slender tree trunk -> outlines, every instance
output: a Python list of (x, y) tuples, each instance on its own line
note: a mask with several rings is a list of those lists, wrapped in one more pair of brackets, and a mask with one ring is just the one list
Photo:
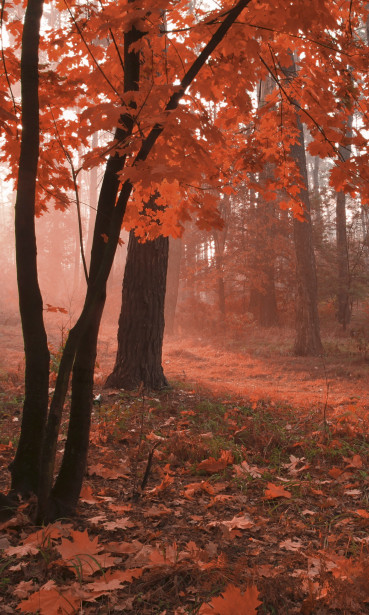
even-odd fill
[(40, 26), (44, 0), (29, 0), (26, 8), (22, 40), (21, 74), (22, 116), (22, 133), (15, 212), (16, 258), (20, 308), (26, 360), (25, 373), (25, 393), (20, 440), (11, 469), (12, 480), (11, 489), (24, 495), (37, 491), (42, 437), (44, 430), (48, 405), (49, 361), (49, 353), (46, 333), (43, 320), (43, 305), (38, 281), (35, 227), (35, 196), (39, 149), (38, 55)]
[[(346, 215), (346, 194), (341, 191), (336, 194), (336, 231), (337, 263), (338, 284), (337, 295), (337, 320), (343, 327), (344, 331), (351, 320), (352, 303), (350, 293), (350, 287), (351, 283), (348, 250)], [(344, 162), (349, 159), (351, 152), (351, 145), (345, 147), (340, 146), (339, 151)], [(347, 138), (351, 136), (353, 118), (351, 114), (348, 121), (346, 134)]]
[(180, 272), (182, 249), (182, 238), (174, 239), (170, 236), (169, 241), (169, 252), (168, 259), (167, 280), (165, 300), (165, 334), (173, 335), (174, 331), (175, 317), (178, 296), (180, 276)]
[[(107, 275), (97, 295), (89, 322), (78, 342), (73, 367), (70, 417), (67, 438), (61, 467), (50, 497), (51, 478), (49, 465), (49, 477), (44, 489), (42, 499), (43, 505), (42, 518), (53, 519), (58, 516), (72, 514), (78, 501), (87, 462), (93, 394), (93, 380), (97, 349), (97, 342), (99, 329), (106, 298)], [(99, 197), (90, 262), (88, 295), (97, 278), (105, 249), (104, 236), (108, 236), (111, 231), (110, 226), (119, 186), (118, 172), (123, 169), (125, 158), (115, 155), (108, 160)], [(130, 46), (142, 37), (143, 33), (134, 27), (124, 36), (125, 54), (125, 91), (137, 91), (139, 86), (139, 52), (130, 50)], [(133, 126), (133, 118), (125, 114), (121, 119), (121, 127), (116, 130), (116, 139), (121, 142), (131, 133)]]
[[(322, 353), (323, 349), (320, 336), (320, 326), (318, 310), (318, 298), (317, 287), (316, 264), (313, 243), (313, 233), (311, 217), (311, 210), (304, 135), (303, 126), (299, 115), (295, 113), (296, 124), (298, 131), (297, 141), (291, 147), (290, 154), (296, 164), (304, 186), (300, 191), (299, 197), (303, 207), (303, 222), (294, 217), (293, 221), (294, 241), (296, 260), (297, 294), (296, 301), (296, 335), (294, 347), (294, 353), (299, 356), (318, 355)], [(292, 51), (290, 55), (291, 63), (289, 67), (282, 69), (290, 82), (296, 75), (296, 66)]]
[[(253, 214), (255, 218), (253, 227), (255, 232), (253, 257), (255, 281), (251, 286), (250, 295), (249, 310), (253, 315), (258, 324), (263, 327), (269, 327), (278, 325), (279, 321), (275, 287), (275, 250), (274, 241), (276, 229), (275, 204), (267, 201), (259, 193)], [(258, 107), (262, 108), (266, 102), (266, 97), (271, 94), (275, 86), (273, 79), (269, 75), (260, 83)], [(270, 164), (266, 162), (259, 178), (260, 185), (266, 187), (268, 180), (273, 177), (273, 172)]]
[(310, 210), (310, 201), (307, 187), (308, 183), (303, 128), (300, 118), (296, 114), (296, 120), (299, 131), (298, 142), (291, 146), (291, 154), (297, 165), (303, 181), (306, 187), (301, 191), (299, 195), (304, 207), (304, 222), (294, 218), (293, 223), (296, 260), (297, 286), (296, 317), (296, 336), (294, 350), (295, 354), (300, 356), (321, 354), (323, 350), (320, 335), (320, 328), (317, 304), (317, 289), (316, 266), (313, 245), (313, 237)]
[(143, 384), (145, 388), (156, 390), (163, 388), (168, 384), (163, 372), (161, 361), (164, 329), (164, 310), (169, 242), (168, 238), (161, 236), (154, 240), (140, 243), (131, 230), (123, 283), (121, 314), (120, 312), (118, 335), (118, 349), (114, 369), (111, 375), (107, 379), (106, 386), (122, 388), (132, 390)]
[[(106, 202), (100, 195), (93, 243), (89, 281), (85, 303), (79, 319), (69, 334), (62, 357), (49, 414), (44, 442), (38, 499), (38, 522), (49, 520), (59, 516), (59, 510), (73, 513), (78, 500), (78, 496), (86, 466), (89, 435), (88, 430), (92, 406), (93, 370), (90, 366), (92, 361), (85, 365), (84, 348), (89, 346), (90, 350), (96, 347), (99, 315), (104, 306), (107, 281), (118, 243), (119, 235), (127, 203), (133, 188), (131, 181), (125, 180), (116, 203), (114, 198), (117, 194), (119, 182), (117, 174), (124, 164), (124, 159), (114, 158), (109, 160), (104, 178)], [(250, 0), (240, 0), (228, 13), (224, 20), (183, 77), (180, 85), (169, 99), (165, 112), (176, 110), (187, 88), (197, 76), (201, 68)], [(70, 373), (74, 363), (73, 380), (77, 389), (72, 394), (71, 420), (74, 430), (69, 426), (67, 440), (61, 468), (54, 488), (51, 494), (57, 439)], [(133, 164), (146, 160), (156, 142), (164, 129), (164, 124), (156, 123), (143, 141)], [(132, 80), (134, 68), (138, 63), (127, 61), (126, 54), (133, 56), (138, 55), (133, 51), (129, 51), (132, 41), (125, 40), (125, 78)], [(134, 121), (132, 115), (127, 115), (122, 123), (126, 127), (117, 138), (123, 138), (131, 133)], [(108, 228), (108, 240), (105, 246), (101, 236), (102, 229)], [(78, 406), (77, 399), (83, 400), (82, 406)], [(138, 76), (134, 81), (138, 84)]]

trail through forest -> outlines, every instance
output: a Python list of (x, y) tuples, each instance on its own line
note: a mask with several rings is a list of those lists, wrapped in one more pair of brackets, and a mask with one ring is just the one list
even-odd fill
[[(292, 352), (294, 331), (287, 329), (250, 329), (243, 337), (242, 345), (214, 338), (210, 341), (189, 335), (179, 335), (165, 338), (163, 353), (163, 367), (169, 381), (186, 381), (189, 386), (205, 389), (217, 395), (225, 394), (252, 401), (269, 400), (273, 403), (285, 403), (305, 408), (321, 408), (326, 405), (329, 409), (340, 410), (357, 408), (369, 409), (369, 392), (368, 388), (369, 362), (358, 348), (358, 342), (352, 339), (349, 334), (326, 335), (325, 344), (326, 353), (318, 357), (295, 357)], [(3, 321), (0, 333), (0, 370), (5, 373), (23, 370), (23, 344), (19, 321), (15, 318), (6, 317)], [(108, 320), (102, 328), (100, 338), (96, 381), (100, 386), (113, 367), (117, 343), (115, 326)], [(49, 316), (51, 327), (51, 349), (56, 357), (61, 342), (62, 328)]]

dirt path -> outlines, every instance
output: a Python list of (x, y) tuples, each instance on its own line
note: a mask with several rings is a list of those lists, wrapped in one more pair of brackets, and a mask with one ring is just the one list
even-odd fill
[[(353, 409), (357, 407), (369, 409), (369, 363), (357, 354), (350, 355), (339, 351), (329, 353), (323, 358), (294, 357), (283, 349), (278, 351), (278, 339), (273, 346), (261, 342), (262, 337), (249, 342), (249, 349), (238, 351), (221, 348), (193, 338), (178, 337), (165, 340), (163, 352), (163, 364), (165, 373), (169, 380), (184, 380), (192, 386), (204, 387), (216, 394), (233, 396), (250, 400), (269, 399), (273, 402), (286, 402), (290, 404), (307, 408), (322, 407), (327, 402), (328, 406), (337, 409)], [(21, 373), (24, 365), (23, 356), (23, 344), (19, 321), (8, 320), (2, 322), (0, 329), (0, 371), (4, 374), (14, 372)], [(102, 383), (113, 366), (116, 348), (116, 337), (115, 326), (105, 324), (100, 335), (97, 374), (97, 381)], [(51, 338), (55, 346), (60, 332), (56, 327)], [(279, 333), (281, 340), (285, 340), (289, 333)]]
[(321, 406), (328, 402), (328, 407), (352, 409), (356, 406), (369, 409), (369, 389), (368, 385), (369, 365), (359, 358), (350, 358), (339, 356), (330, 356), (314, 358), (288, 356), (266, 357), (244, 352), (235, 352), (188, 340), (172, 340), (165, 343), (163, 359), (165, 372), (169, 379), (181, 379), (209, 389), (216, 393), (229, 394), (254, 400), (265, 399), (306, 407)]

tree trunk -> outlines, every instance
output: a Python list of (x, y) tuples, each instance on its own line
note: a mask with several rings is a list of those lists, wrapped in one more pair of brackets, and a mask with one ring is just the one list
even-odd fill
[[(343, 326), (343, 330), (345, 330), (350, 321), (351, 317), (352, 305), (350, 293), (350, 287), (351, 283), (350, 276), (347, 235), (346, 216), (346, 197), (345, 192), (341, 191), (336, 194), (336, 231), (337, 263), (338, 284), (337, 293), (337, 320)], [(344, 161), (349, 159), (351, 152), (351, 145), (338, 147), (341, 157)], [(351, 115), (348, 121), (346, 135), (349, 139), (351, 137), (353, 116)]]
[[(73, 368), (71, 405), (67, 439), (60, 471), (51, 492), (52, 478), (52, 470), (55, 458), (55, 427), (60, 425), (60, 406), (57, 410), (58, 415), (50, 424), (50, 431), (47, 439), (54, 442), (53, 449), (45, 450), (45, 463), (47, 470), (39, 492), (39, 520), (51, 520), (60, 516), (73, 514), (78, 501), (87, 462), (93, 394), (93, 379), (97, 348), (97, 339), (106, 297), (106, 286), (108, 275), (106, 275), (94, 300), (89, 320), (77, 342)], [(118, 174), (124, 166), (125, 158), (116, 154), (108, 160), (100, 193), (94, 231), (85, 308), (88, 303), (93, 286), (97, 281), (106, 246), (103, 237), (111, 235), (111, 225), (119, 184)], [(124, 36), (125, 48), (125, 91), (137, 91), (139, 86), (139, 52), (130, 50), (130, 46), (144, 35), (134, 27)], [(132, 116), (124, 115), (120, 119), (121, 125), (116, 131), (116, 140), (122, 141), (131, 134), (134, 123)], [(123, 206), (122, 218), (123, 218), (126, 202)], [(116, 230), (119, 234), (121, 222)]]
[[(253, 228), (254, 232), (253, 268), (255, 279), (251, 286), (250, 293), (249, 310), (253, 315), (258, 324), (263, 327), (278, 326), (279, 320), (275, 287), (275, 239), (277, 224), (275, 213), (275, 204), (264, 199), (262, 193), (259, 193), (253, 214), (254, 218)], [(264, 80), (260, 82), (258, 107), (262, 108), (266, 102), (266, 97), (272, 93), (275, 85), (273, 80), (269, 74)], [(265, 164), (259, 178), (260, 186), (266, 188), (269, 180), (274, 177), (273, 170), (269, 162)]]
[(119, 320), (118, 341), (118, 349), (114, 369), (106, 382), (106, 387), (114, 387), (132, 390), (143, 384), (145, 388), (156, 390), (163, 388), (168, 384), (163, 372), (161, 361), (162, 357), (162, 347), (164, 328), (164, 310), (169, 242), (167, 237), (159, 237), (154, 240), (140, 243), (131, 230), (129, 240), (122, 292), (122, 306)]
[[(87, 461), (87, 448), (85, 444), (89, 437), (88, 431), (92, 406), (93, 368), (91, 369), (92, 359), (88, 361), (88, 366), (84, 365), (84, 347), (89, 347), (92, 354), (97, 342), (97, 334), (100, 317), (105, 299), (106, 285), (118, 243), (120, 231), (128, 200), (134, 186), (128, 179), (124, 182), (117, 200), (108, 197), (115, 197), (118, 190), (119, 182), (117, 174), (124, 164), (125, 158), (121, 159), (113, 157), (108, 162), (104, 178), (104, 199), (100, 193), (91, 259), (89, 282), (84, 307), (76, 324), (70, 331), (62, 357), (49, 414), (44, 441), (38, 498), (38, 523), (51, 520), (59, 516), (59, 510), (68, 510), (70, 515), (74, 512)], [(179, 86), (171, 96), (165, 109), (166, 113), (176, 109), (186, 90), (198, 74), (201, 68), (250, 0), (240, 0), (228, 13), (226, 17), (186, 73)], [(73, 378), (76, 389), (71, 397), (76, 401), (71, 408), (71, 418), (61, 470), (52, 493), (51, 490), (58, 434), (60, 426), (62, 411), (70, 374), (73, 364), (75, 368)], [(164, 124), (156, 123), (143, 141), (132, 166), (141, 161), (145, 161), (164, 129)], [(128, 43), (125, 39), (125, 78), (132, 82), (136, 67), (140, 63), (134, 61), (135, 51), (130, 51), (132, 40)], [(131, 133), (134, 123), (133, 115), (126, 115), (122, 123), (125, 127), (117, 137), (126, 137)], [(104, 244), (101, 234), (103, 228), (108, 228), (108, 242)], [(85, 371), (82, 377), (77, 372), (81, 366)], [(132, 58), (132, 62), (126, 59), (126, 51)], [(83, 400), (82, 407), (77, 404), (77, 400)], [(77, 449), (81, 444), (82, 454)], [(78, 420), (81, 412), (82, 423)], [(138, 83), (138, 77), (134, 80)]]
[(308, 184), (303, 128), (300, 118), (296, 114), (296, 121), (299, 132), (298, 142), (291, 146), (291, 154), (297, 165), (302, 179), (306, 187), (302, 189), (299, 196), (304, 208), (304, 222), (294, 218), (293, 223), (296, 260), (297, 288), (296, 313), (296, 336), (294, 350), (295, 354), (301, 356), (321, 354), (323, 350), (320, 335), (320, 328), (317, 304), (317, 285), (315, 255), (314, 255), (309, 193), (307, 188)]
[(35, 227), (35, 202), (36, 182), (39, 152), (38, 59), (40, 24), (43, 7), (43, 0), (29, 0), (25, 14), (22, 41), (21, 68), (22, 120), (22, 132), (15, 215), (16, 256), (20, 311), (25, 349), (25, 396), (20, 439), (14, 460), (11, 465), (11, 489), (23, 495), (37, 491), (42, 439), (47, 414), (49, 377), (49, 353), (46, 333), (43, 320), (43, 304), (38, 281)]
[(169, 251), (168, 260), (167, 279), (165, 301), (165, 334), (173, 335), (174, 331), (175, 316), (178, 297), (182, 248), (182, 238), (174, 239), (170, 236), (169, 241)]
[[(291, 146), (290, 154), (296, 165), (304, 186), (298, 195), (303, 207), (303, 222), (294, 216), (293, 222), (294, 242), (296, 261), (297, 292), (296, 303), (296, 335), (294, 347), (294, 353), (299, 356), (318, 355), (322, 353), (323, 349), (320, 336), (320, 327), (318, 309), (318, 303), (316, 265), (313, 243), (313, 236), (307, 167), (303, 126), (299, 115), (295, 113), (296, 126), (298, 130), (297, 141)], [(287, 68), (282, 68), (287, 80), (292, 81), (296, 74), (296, 67), (293, 53), (290, 52), (291, 65)]]

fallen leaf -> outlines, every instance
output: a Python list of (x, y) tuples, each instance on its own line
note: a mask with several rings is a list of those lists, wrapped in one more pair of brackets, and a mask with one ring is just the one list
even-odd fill
[(336, 479), (342, 474), (343, 470), (339, 468), (335, 467), (333, 468), (331, 468), (328, 473), (331, 477)]
[(91, 475), (95, 474), (96, 475), (108, 479), (114, 480), (120, 478), (128, 478), (127, 473), (127, 468), (122, 469), (117, 467), (109, 466), (105, 466), (102, 464), (98, 464), (89, 466), (88, 470), (88, 474)]
[(302, 542), (300, 540), (296, 539), (294, 540), (290, 539), (286, 539), (286, 540), (280, 543), (278, 547), (285, 549), (289, 551), (295, 552), (300, 550), (302, 546)]
[(283, 497), (290, 499), (292, 496), (292, 494), (286, 490), (281, 486), (278, 486), (274, 484), (269, 482), (267, 485), (267, 489), (265, 491), (265, 499), (273, 499)]
[(80, 493), (80, 500), (85, 503), (92, 504), (98, 503), (99, 499), (98, 501), (93, 495), (91, 486), (87, 485), (82, 487), (82, 489)]
[(131, 541), (133, 542), (111, 542), (104, 545), (104, 549), (111, 553), (116, 554), (129, 554), (136, 553), (143, 547), (142, 543), (136, 540)]
[(32, 590), (38, 589), (38, 586), (35, 586), (32, 580), (28, 581), (21, 581), (13, 590), (12, 588), (12, 593), (20, 600), (24, 599), (28, 597)]
[(241, 464), (233, 466), (237, 476), (241, 476), (247, 474), (248, 474), (254, 478), (260, 478), (262, 474), (261, 473), (261, 472), (257, 466), (251, 466), (245, 461), (244, 460)]
[(48, 584), (48, 586), (43, 586), (40, 590), (33, 593), (28, 599), (21, 602), (18, 607), (22, 612), (29, 613), (40, 613), (40, 615), (72, 615), (78, 611), (82, 600), (74, 594), (68, 587), (57, 587), (54, 583), (52, 587)]
[(234, 518), (229, 521), (221, 521), (222, 525), (224, 525), (230, 529), (228, 530), (239, 529), (247, 529), (254, 526), (254, 522), (249, 515), (245, 514), (246, 515), (232, 517)]
[(168, 474), (167, 473), (161, 483), (150, 491), (149, 493), (154, 495), (168, 488), (174, 481), (174, 477), (173, 477)]
[(348, 464), (345, 469), (350, 468), (355, 468), (359, 469), (363, 467), (363, 462), (360, 456), (361, 455), (355, 454), (357, 455), (353, 455), (352, 459), (351, 459), (344, 457), (344, 461)]
[(262, 604), (258, 599), (258, 591), (256, 585), (249, 586), (243, 594), (238, 587), (231, 584), (229, 584), (220, 596), (212, 599), (210, 603), (202, 605), (199, 611), (199, 615), (256, 615), (258, 606)]
[(78, 578), (82, 574), (90, 575), (97, 571), (111, 566), (115, 563), (113, 558), (107, 554), (101, 553), (103, 546), (99, 544), (98, 535), (90, 540), (87, 530), (83, 532), (75, 531), (71, 532), (71, 540), (63, 538), (61, 544), (56, 547), (62, 557), (64, 563), (68, 565)]
[(97, 598), (121, 587), (124, 582), (131, 582), (134, 578), (138, 578), (143, 574), (144, 568), (137, 568), (137, 569), (109, 571), (101, 578), (92, 583), (89, 583), (83, 587), (87, 591), (91, 592), (91, 598), (84, 598), (88, 601), (93, 601)]
[(201, 470), (205, 471), (209, 473), (215, 473), (226, 468), (227, 466), (232, 464), (234, 460), (233, 454), (229, 451), (223, 450), (219, 459), (217, 460), (212, 457), (204, 460), (197, 465), (197, 470)]
[(362, 517), (362, 518), (369, 519), (369, 512), (363, 509), (358, 509), (354, 511), (355, 513), (356, 514)]
[(107, 530), (111, 531), (119, 529), (124, 529), (122, 530), (132, 527), (134, 527), (135, 524), (128, 518), (130, 517), (122, 517), (124, 518), (117, 519), (114, 521), (109, 522), (109, 521), (103, 523), (104, 528)]

